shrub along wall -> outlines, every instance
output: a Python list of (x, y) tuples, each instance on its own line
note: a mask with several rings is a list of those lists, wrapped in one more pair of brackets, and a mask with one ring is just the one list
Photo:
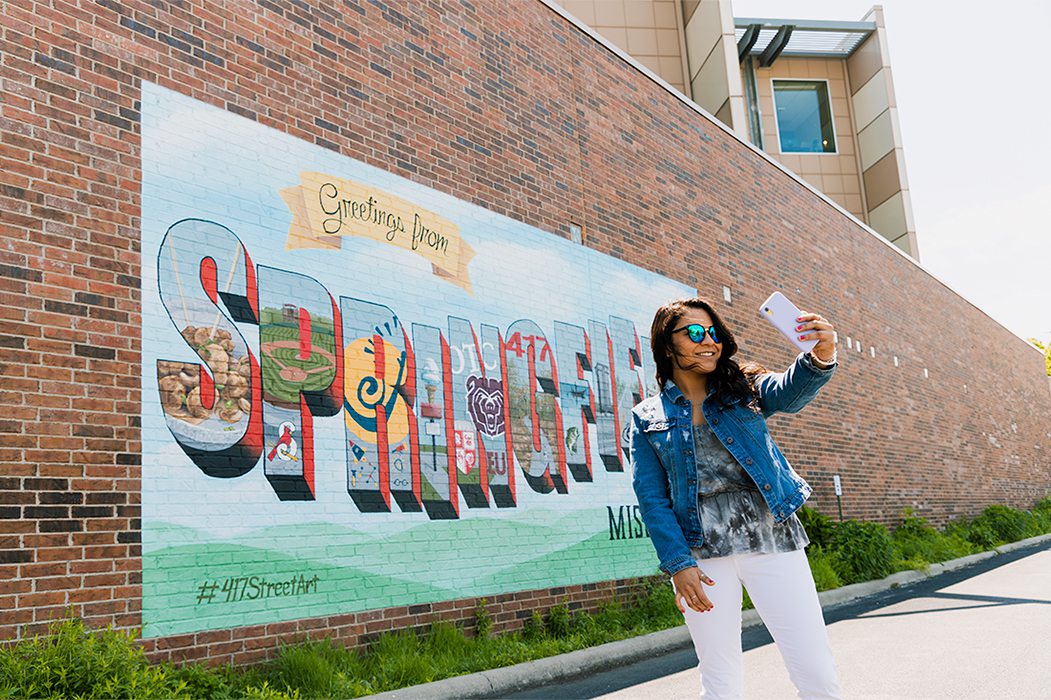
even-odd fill
[[(0, 636), (15, 639), (71, 609), (93, 622), (143, 628), (156, 656), (249, 661), (296, 634), (334, 635), (352, 645), (380, 630), (470, 617), (481, 594), (494, 601), (498, 629), (564, 598), (591, 608), (656, 565), (630, 506), (630, 474), (617, 440), (631, 402), (653, 390), (645, 354), (648, 316), (659, 301), (694, 289), (715, 300), (738, 334), (744, 357), (782, 368), (793, 355), (754, 309), (775, 287), (838, 324), (843, 367), (812, 408), (771, 425), (785, 452), (816, 490), (812, 505), (833, 513), (832, 474), (843, 477), (845, 516), (890, 523), (908, 506), (937, 525), (995, 502), (1026, 508), (1051, 489), (1047, 454), (1051, 405), (1040, 355), (875, 236), (540, 2), (322, 3), (46, 3), (6, 2), (0, 40), (5, 97), (0, 114), (0, 299), (4, 372), (0, 542)], [(583, 246), (569, 242), (570, 221), (584, 227)]]

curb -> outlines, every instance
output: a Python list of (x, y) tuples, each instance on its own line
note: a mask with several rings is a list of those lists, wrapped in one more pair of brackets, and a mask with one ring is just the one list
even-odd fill
[[(685, 625), (674, 628), (541, 659), (445, 679), (368, 696), (377, 700), (463, 700), (495, 697), (626, 665), (664, 653), (688, 648), (692, 643)], [(823, 610), (838, 606), (852, 600), (959, 569), (995, 556), (1051, 540), (1051, 534), (1045, 534), (946, 562), (933, 564), (924, 571), (915, 570), (898, 572), (880, 580), (853, 584), (819, 593), (818, 597)], [(742, 612), (742, 629), (762, 623), (757, 612), (751, 609)]]

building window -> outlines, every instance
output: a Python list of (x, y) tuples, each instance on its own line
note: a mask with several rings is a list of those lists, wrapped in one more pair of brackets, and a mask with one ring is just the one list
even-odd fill
[(774, 80), (773, 87), (779, 140), (781, 153), (835, 153), (836, 148), (827, 82), (821, 81)]

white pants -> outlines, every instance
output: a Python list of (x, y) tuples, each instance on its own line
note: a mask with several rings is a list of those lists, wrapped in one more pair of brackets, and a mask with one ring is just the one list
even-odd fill
[(741, 699), (743, 691), (742, 616), (742, 582), (776, 644), (799, 695), (804, 700), (842, 698), (815, 585), (803, 549), (792, 552), (772, 554), (746, 554), (700, 560), (700, 569), (716, 582), (714, 586), (703, 585), (703, 589), (715, 607), (711, 611), (699, 613), (687, 607), (685, 617), (698, 656), (702, 687), (701, 698), (708, 700)]

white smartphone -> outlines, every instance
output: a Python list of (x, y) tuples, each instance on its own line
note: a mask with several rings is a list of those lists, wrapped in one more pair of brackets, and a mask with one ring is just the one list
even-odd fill
[(801, 310), (779, 291), (775, 291), (763, 303), (759, 309), (761, 316), (771, 324), (803, 352), (808, 352), (819, 342), (815, 340), (809, 340), (803, 341), (799, 340), (799, 335), (806, 333), (794, 330), (801, 322), (796, 319), (801, 315)]

